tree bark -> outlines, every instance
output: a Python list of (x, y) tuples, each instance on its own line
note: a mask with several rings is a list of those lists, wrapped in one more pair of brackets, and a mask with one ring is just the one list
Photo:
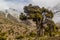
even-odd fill
[(43, 28), (43, 24), (41, 20), (40, 22), (37, 18), (36, 24), (37, 30), (37, 36), (43, 36), (44, 35)]

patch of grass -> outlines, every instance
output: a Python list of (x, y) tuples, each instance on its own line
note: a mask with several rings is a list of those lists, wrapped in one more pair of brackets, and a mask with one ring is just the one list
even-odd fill
[(23, 39), (25, 37), (23, 35), (20, 35), (16, 36), (16, 39)]
[(34, 37), (36, 36), (36, 33), (32, 32), (29, 34), (29, 36)]
[(6, 40), (6, 37), (5, 36), (1, 36), (0, 39), (1, 40)]
[(6, 32), (0, 32), (0, 40), (6, 40), (8, 38), (4, 35), (6, 35)]

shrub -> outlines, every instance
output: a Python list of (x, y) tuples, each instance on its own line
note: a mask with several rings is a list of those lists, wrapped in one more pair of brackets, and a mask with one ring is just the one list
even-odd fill
[(6, 40), (6, 37), (2, 36), (1, 35), (0, 40)]
[(32, 32), (29, 34), (29, 36), (34, 37), (36, 36), (36, 33)]
[(16, 36), (16, 39), (23, 39), (25, 37), (23, 35), (20, 35)]
[(0, 40), (6, 40), (6, 35), (5, 37), (6, 32), (1, 32), (0, 35)]

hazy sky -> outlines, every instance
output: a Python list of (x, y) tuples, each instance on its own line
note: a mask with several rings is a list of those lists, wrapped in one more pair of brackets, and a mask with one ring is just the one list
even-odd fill
[(60, 0), (0, 0), (0, 8), (3, 9), (14, 8), (22, 10), (22, 9), (24, 5), (28, 5), (30, 3), (41, 6), (50, 7), (52, 7), (58, 3), (59, 3)]
[[(17, 9), (21, 11), (23, 11), (23, 7), (26, 5), (30, 4), (30, 3), (34, 5), (39, 5), (41, 8), (43, 6), (48, 8), (51, 7), (51, 8), (55, 6), (56, 4), (60, 3), (60, 0), (0, 0), (0, 11), (2, 9), (6, 9), (13, 8)], [(57, 23), (59, 21), (59, 17), (55, 16), (54, 18)], [(56, 21), (56, 19), (57, 19), (57, 20)]]

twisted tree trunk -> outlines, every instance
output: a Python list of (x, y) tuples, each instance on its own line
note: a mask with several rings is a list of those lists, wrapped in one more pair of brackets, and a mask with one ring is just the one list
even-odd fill
[(37, 18), (36, 24), (37, 30), (37, 36), (43, 36), (44, 35), (43, 28), (43, 24), (41, 20), (40, 22)]

